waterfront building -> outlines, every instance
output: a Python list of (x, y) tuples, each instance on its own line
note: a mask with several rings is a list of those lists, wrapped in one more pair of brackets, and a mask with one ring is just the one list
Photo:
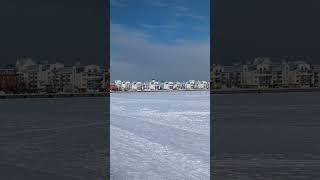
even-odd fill
[(173, 90), (174, 84), (173, 82), (165, 82), (161, 84), (161, 89), (166, 90)]
[(61, 91), (61, 89), (63, 89), (61, 81), (61, 71), (63, 71), (65, 67), (63, 66), (65, 65), (60, 63), (50, 64), (45, 63), (43, 64), (36, 65), (38, 66), (38, 83), (39, 85), (38, 90), (41, 92), (49, 92), (53, 93)]
[(17, 70), (9, 68), (11, 69), (4, 68), (6, 69), (0, 69), (0, 91), (7, 93), (14, 92), (18, 91), (17, 90), (17, 84), (16, 71)]
[(60, 63), (49, 64), (48, 62), (42, 62), (37, 64), (29, 58), (19, 58), (16, 64), (17, 74), (17, 80), (20, 93), (24, 91), (31, 92), (47, 92), (51, 93), (64, 92), (70, 93), (75, 92), (93, 92), (106, 91), (109, 77), (109, 73), (105, 70), (96, 65), (92, 65), (82, 66), (79, 63), (73, 66), (64, 66), (64, 64)]
[(312, 68), (312, 81), (313, 87), (320, 87), (320, 65), (312, 65), (311, 70)]
[(142, 90), (145, 91), (149, 90), (149, 83), (143, 82), (142, 85)]
[(280, 63), (272, 63), (270, 58), (256, 58), (253, 63), (241, 64), (237, 64), (230, 66), (223, 66), (214, 64), (211, 68), (212, 70), (210, 79), (211, 79), (212, 86), (214, 89), (225, 88), (292, 88), (315, 87), (319, 86), (320, 67), (316, 65), (311, 65), (301, 61), (286, 62), (284, 61)]
[(118, 87), (113, 83), (110, 83), (110, 91), (119, 91)]
[(152, 81), (146, 82), (132, 81), (134, 82), (126, 81), (116, 80), (112, 83), (113, 91), (117, 91), (115, 90), (122, 91), (150, 91), (171, 90), (181, 90), (186, 89), (190, 90), (197, 89), (202, 89), (204, 90), (209, 89), (209, 83), (206, 81), (198, 81), (192, 80), (185, 82), (171, 82), (169, 81), (159, 82), (153, 79)]
[(195, 89), (208, 89), (208, 82), (204, 81), (197, 81), (195, 85)]
[(155, 91), (160, 90), (160, 83), (153, 79), (150, 83), (149, 81), (149, 88), (148, 89), (152, 91)]
[(51, 64), (47, 61), (43, 61), (36, 63), (30, 58), (26, 57), (18, 58), (15, 69), (16, 70), (15, 75), (16, 84), (15, 91), (22, 93), (24, 92), (37, 93), (58, 93), (62, 92), (69, 93), (81, 93), (88, 92), (92, 93), (104, 91), (108, 91), (110, 87), (114, 91), (148, 91), (171, 90), (177, 90), (186, 89), (190, 90), (195, 89), (208, 89), (208, 82), (191, 80), (186, 82), (178, 82), (163, 81), (159, 82), (154, 79), (145, 82), (133, 81), (135, 82), (117, 80), (112, 83), (109, 82), (109, 69), (100, 67), (96, 65), (87, 65), (83, 66), (78, 63), (71, 66), (66, 66), (61, 63), (55, 63)]
[(185, 85), (185, 89), (190, 90), (195, 88), (195, 80), (190, 80), (186, 82)]
[(122, 84), (121, 80), (116, 80), (115, 79), (114, 84), (118, 90), (121, 90), (122, 88)]
[(36, 93), (39, 92), (40, 87), (39, 74), (39, 70), (38, 65), (30, 65), (32, 66), (27, 66), (24, 72), (23, 73), (25, 74), (25, 78), (26, 88), (28, 92)]
[(105, 66), (106, 67), (102, 70), (103, 72), (102, 88), (102, 91), (107, 91), (108, 93), (109, 89), (107, 89), (111, 86), (109, 86), (110, 82), (110, 72), (109, 67)]
[(182, 89), (182, 83), (180, 82), (175, 82), (173, 85), (173, 90), (178, 90)]
[(131, 86), (131, 90), (136, 91), (141, 91), (142, 89), (142, 83), (140, 82), (133, 82)]
[(312, 74), (310, 65), (304, 62), (298, 61), (299, 62), (295, 62), (291, 63), (290, 68), (290, 76), (289, 74), (290, 80), (290, 85), (293, 87), (310, 87), (312, 82)]
[(214, 88), (218, 88), (216, 89), (223, 88), (221, 87), (225, 84), (224, 79), (225, 79), (224, 76), (224, 70), (223, 66), (215, 64), (214, 63), (211, 67), (211, 73), (210, 71), (211, 76), (210, 78)]
[(119, 88), (123, 91), (127, 91), (131, 90), (132, 85), (131, 85), (130, 81), (122, 81), (121, 84), (121, 88)]
[(103, 77), (103, 73), (98, 65), (88, 65), (83, 67), (78, 67), (76, 71), (75, 82), (77, 89), (78, 87), (79, 92), (99, 92), (102, 86)]
[(70, 67), (65, 67), (61, 69), (60, 70), (58, 73), (59, 81), (60, 79), (59, 87), (59, 91), (62, 92), (70, 93), (77, 92), (77, 90), (75, 86), (76, 76), (76, 68), (72, 66)]

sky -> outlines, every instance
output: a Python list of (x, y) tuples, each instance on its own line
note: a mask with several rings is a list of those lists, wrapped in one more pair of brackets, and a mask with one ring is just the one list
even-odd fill
[(258, 1), (254, 0), (224, 0), (222, 1), (214, 1), (212, 22), (214, 35), (213, 48), (214, 62), (220, 64), (230, 64), (238, 61), (257, 56), (284, 57), (299, 57), (308, 58), (308, 62), (315, 63), (320, 63), (320, 24), (318, 23), (320, 15), (320, 1), (316, 0), (309, 0), (305, 1), (301, 0), (262, 0)]
[(110, 46), (111, 80), (117, 80), (115, 79), (134, 81), (143, 80), (149, 80), (153, 78), (161, 80), (187, 80), (192, 79), (209, 80), (210, 48), (210, 11), (209, 0), (143, 0), (110, 0), (111, 21), (110, 28)]
[(58, 61), (64, 63), (72, 63), (79, 61), (84, 64), (101, 64), (106, 61), (107, 39), (107, 26), (108, 22), (106, 17), (107, 9), (107, 4), (105, 0), (21, 0), (0, 0), (0, 21), (1, 25), (0, 32), (0, 65), (11, 64), (15, 64), (17, 56), (29, 56), (36, 60), (47, 60), (50, 62)]

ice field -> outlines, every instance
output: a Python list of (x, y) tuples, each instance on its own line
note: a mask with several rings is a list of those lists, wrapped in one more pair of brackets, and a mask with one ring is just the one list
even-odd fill
[(210, 130), (209, 111), (209, 92), (201, 91), (195, 91), (193, 92), (159, 92), (137, 93), (112, 93), (111, 99), (111, 179), (115, 180), (132, 179), (142, 180), (147, 179), (167, 179), (209, 179), (209, 158), (210, 152), (209, 134)]

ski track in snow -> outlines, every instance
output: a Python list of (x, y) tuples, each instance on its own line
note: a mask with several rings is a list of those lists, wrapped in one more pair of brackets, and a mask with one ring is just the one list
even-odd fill
[(209, 179), (209, 162), (210, 146), (209, 138), (210, 122), (209, 118), (210, 114), (209, 109), (209, 92), (163, 92), (153, 93), (120, 93), (111, 95), (111, 179), (116, 180), (120, 180), (135, 179), (139, 180), (176, 179)]

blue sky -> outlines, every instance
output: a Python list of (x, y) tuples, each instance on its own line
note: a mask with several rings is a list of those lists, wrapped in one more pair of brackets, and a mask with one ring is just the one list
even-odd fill
[(158, 78), (165, 80), (208, 79), (209, 75), (209, 27), (210, 13), (209, 4), (210, 0), (114, 0), (110, 0), (111, 8), (111, 79), (141, 80), (147, 80), (153, 78)]

